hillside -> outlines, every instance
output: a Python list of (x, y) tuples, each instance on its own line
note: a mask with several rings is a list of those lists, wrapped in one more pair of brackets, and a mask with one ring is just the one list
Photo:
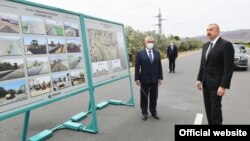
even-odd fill
[[(231, 31), (221, 32), (221, 37), (223, 37), (223, 38), (232, 42), (241, 41), (246, 42), (250, 42), (250, 29), (239, 29), (241, 30), (237, 30)], [(203, 41), (207, 41), (207, 37), (205, 36), (197, 36), (193, 38), (199, 39)]]

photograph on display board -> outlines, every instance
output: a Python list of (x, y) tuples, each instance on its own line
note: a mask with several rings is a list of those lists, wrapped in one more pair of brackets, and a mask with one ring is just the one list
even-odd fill
[(52, 91), (51, 82), (51, 77), (49, 76), (41, 76), (43, 77), (38, 77), (30, 79), (29, 80), (29, 86), (31, 97), (33, 97), (48, 93)]
[(120, 59), (116, 60), (112, 60), (112, 66), (113, 72), (116, 72), (124, 70), (123, 69), (121, 66)]
[(66, 53), (65, 39), (63, 38), (48, 38), (48, 45), (49, 53), (51, 54), (55, 54)]
[(71, 81), (71, 85), (74, 86), (80, 84), (85, 83), (85, 78), (84, 71), (82, 70), (77, 70), (79, 71), (74, 71), (70, 72)]
[(58, 36), (64, 36), (64, 34), (63, 23), (59, 21), (47, 20), (45, 20), (46, 24), (46, 33), (47, 35)]
[(65, 36), (72, 37), (79, 37), (79, 28), (78, 24), (74, 23), (64, 22)]
[(25, 53), (25, 54), (29, 55), (30, 54), (47, 54), (46, 43), (46, 41), (44, 37), (32, 36), (24, 36)]
[(43, 74), (45, 74), (49, 73), (50, 67), (48, 57), (37, 57), (33, 58), (26, 58), (27, 68), (28, 75), (31, 76)]
[(22, 55), (23, 49), (23, 45), (21, 37), (15, 36), (0, 36), (0, 56), (7, 56)]
[(120, 51), (119, 55), (120, 53), (120, 60), (121, 66), (123, 69), (123, 70), (127, 69), (127, 59), (125, 47), (123, 48), (119, 48), (119, 53)]
[(25, 76), (24, 69), (24, 63), (23, 58), (17, 58), (15, 59), (0, 59), (0, 81), (12, 79), (24, 77)]
[(83, 66), (83, 58), (81, 57), (84, 57), (80, 54), (72, 54), (68, 56), (69, 68), (69, 69), (73, 69), (82, 68)]
[(16, 81), (7, 83), (0, 84), (0, 106), (16, 102), (27, 99), (28, 97), (27, 91), (26, 88), (26, 80), (20, 80)]
[(93, 75), (93, 77), (96, 77), (104, 75), (109, 74), (108, 67), (108, 63), (105, 61), (103, 62), (92, 63)]
[(31, 17), (27, 16), (21, 16), (22, 28), (22, 32), (28, 34), (45, 34), (44, 20), (40, 18)]
[(117, 36), (115, 32), (99, 30), (92, 29), (88, 29), (88, 37), (90, 49), (91, 58), (91, 62), (97, 62), (111, 60), (119, 59), (119, 54), (118, 45)]
[(124, 35), (123, 33), (119, 32), (117, 33), (118, 41), (119, 51), (119, 55), (121, 66), (123, 69), (124, 70), (128, 68), (127, 65), (127, 58), (126, 54), (127, 54), (125, 46)]
[(66, 55), (52, 55), (54, 56), (50, 56), (50, 60), (51, 70), (53, 72), (63, 71), (68, 70), (67, 59)]
[(71, 85), (70, 76), (68, 72), (64, 72), (66, 73), (53, 74), (52, 77), (53, 88), (55, 92), (56, 91), (64, 88), (70, 87)]
[(81, 43), (79, 39), (66, 39), (67, 52), (70, 53), (74, 53), (81, 52)]
[(3, 13), (0, 12), (0, 32), (13, 33), (18, 33), (20, 32), (19, 27), (19, 22), (18, 15)]

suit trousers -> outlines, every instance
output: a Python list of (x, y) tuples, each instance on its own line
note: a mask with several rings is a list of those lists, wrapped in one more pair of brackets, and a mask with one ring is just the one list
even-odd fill
[(209, 90), (206, 85), (206, 83), (204, 83), (203, 86), (203, 95), (205, 108), (208, 122), (209, 125), (221, 125), (223, 120), (222, 113), (222, 106), (221, 102), (222, 100), (222, 96), (217, 96), (217, 90)]
[(151, 114), (155, 114), (157, 113), (156, 108), (157, 104), (158, 92), (158, 82), (152, 82), (150, 83), (141, 83), (140, 98), (140, 105), (142, 113), (143, 114), (148, 114), (148, 99), (149, 101), (149, 109)]
[(170, 72), (175, 71), (175, 62), (176, 58), (172, 57), (169, 57), (169, 70), (172, 71)]

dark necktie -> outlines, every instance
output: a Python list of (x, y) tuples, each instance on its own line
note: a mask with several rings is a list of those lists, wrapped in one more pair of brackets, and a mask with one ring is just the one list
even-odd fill
[(213, 43), (211, 42), (208, 49), (206, 53), (206, 60), (213, 47)]
[(151, 50), (149, 50), (149, 59), (152, 64), (153, 62), (153, 58), (152, 57)]

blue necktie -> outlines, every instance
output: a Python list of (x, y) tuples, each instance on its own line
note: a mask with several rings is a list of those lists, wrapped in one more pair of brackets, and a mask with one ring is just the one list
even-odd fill
[(149, 58), (151, 63), (153, 63), (153, 58), (152, 57), (151, 50), (149, 50)]

